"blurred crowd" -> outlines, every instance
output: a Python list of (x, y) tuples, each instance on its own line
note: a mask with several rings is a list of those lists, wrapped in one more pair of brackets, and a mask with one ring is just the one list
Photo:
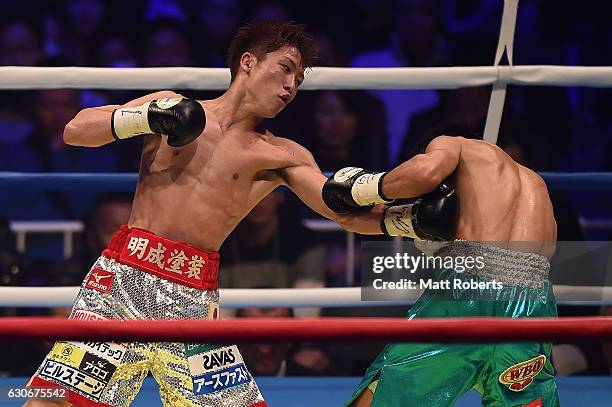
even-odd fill
[[(134, 0), (129, 2), (94, 0), (26, 1), (4, 5), (0, 21), (0, 65), (17, 66), (162, 67), (224, 67), (226, 48), (237, 27), (249, 21), (292, 20), (306, 24), (318, 44), (320, 56), (316, 66), (357, 67), (417, 67), (493, 65), (503, 0), (356, 0), (296, 2), (275, 0), (240, 2), (236, 0)], [(295, 139), (310, 149), (323, 171), (332, 171), (348, 165), (385, 170), (410, 157), (421, 140), (437, 133), (481, 139), (487, 114), (490, 86), (448, 90), (345, 90), (301, 91), (295, 101), (266, 126), (276, 135)], [(0, 285), (77, 285), (119, 225), (128, 221), (132, 195), (106, 191), (19, 191), (0, 190)], [(304, 219), (317, 217), (282, 188), (267, 196), (243, 221), (221, 248), (221, 287), (233, 288), (340, 287), (360, 284), (359, 236), (352, 274), (348, 274), (345, 235), (341, 232), (317, 233), (304, 226)], [(606, 89), (567, 87), (514, 87), (509, 88), (498, 144), (518, 162), (537, 171), (612, 171), (612, 92)], [(35, 172), (138, 172), (141, 142), (137, 137), (96, 149), (69, 147), (62, 142), (63, 127), (81, 108), (107, 104), (120, 104), (150, 91), (43, 89), (14, 91), (0, 90), (0, 171)], [(514, 65), (612, 65), (612, 33), (603, 2), (588, 1), (579, 6), (551, 0), (522, 0), (519, 7), (513, 57)], [(264, 344), (243, 345), (245, 359), (255, 375), (360, 375), (383, 345), (340, 346), (310, 343), (275, 346)], [(563, 191), (551, 191), (561, 240), (609, 240), (612, 223), (610, 194)], [(17, 250), (8, 222), (27, 220), (82, 220), (86, 229), (75, 237), (76, 251), (70, 259), (62, 257), (62, 242), (57, 235), (28, 235), (26, 254)], [(557, 370), (562, 374), (609, 374), (612, 367), (612, 344), (586, 346), (560, 345), (556, 348)], [(224, 317), (293, 317), (338, 315), (404, 316), (406, 308), (387, 307), (375, 309), (245, 309), (223, 312)], [(0, 367), (0, 374), (29, 375), (48, 348), (42, 344), (39, 352), (14, 352), (15, 357)], [(561, 315), (612, 314), (610, 308), (561, 308)], [(174, 89), (188, 97), (204, 99), (217, 97), (221, 92)], [(29, 315), (46, 310), (2, 310), (3, 315)], [(54, 309), (52, 315), (67, 315), (67, 309)]]

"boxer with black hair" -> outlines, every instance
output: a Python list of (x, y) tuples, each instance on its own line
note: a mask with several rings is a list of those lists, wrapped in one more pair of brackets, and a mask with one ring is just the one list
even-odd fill
[[(325, 205), (322, 192), (326, 181), (310, 152), (294, 141), (273, 135), (262, 126), (262, 119), (274, 117), (293, 100), (315, 55), (314, 42), (301, 25), (280, 22), (245, 25), (239, 29), (229, 48), (228, 64), (231, 74), (231, 83), (227, 91), (214, 100), (193, 101), (171, 91), (156, 92), (120, 105), (110, 105), (83, 109), (65, 127), (64, 142), (75, 146), (96, 147), (142, 135), (144, 142), (139, 176), (129, 222), (118, 230), (85, 278), (70, 315), (71, 319), (214, 319), (218, 317), (218, 250), (230, 233), (255, 205), (280, 185), (286, 185), (309, 207), (347, 229), (365, 234), (381, 234), (383, 225), (388, 234), (410, 235), (410, 229), (394, 223), (395, 218), (407, 223), (422, 236), (435, 235), (439, 229), (426, 226), (434, 210), (423, 204), (413, 211), (388, 211), (389, 216), (383, 217), (386, 205), (377, 205), (351, 213), (336, 213)], [(129, 406), (147, 374), (150, 370), (159, 385), (162, 402), (167, 406), (264, 407), (265, 401), (236, 347), (206, 344), (57, 342), (31, 380), (28, 386), (65, 388), (69, 404)], [(410, 198), (404, 184), (414, 182), (430, 185), (426, 174), (405, 174), (403, 166), (384, 176), (384, 196), (391, 198)], [(28, 400), (27, 406), (58, 405), (50, 400)], [(232, 380), (218, 379), (230, 375)]]
[[(514, 161), (500, 148), (487, 142), (459, 137), (440, 136), (428, 141), (426, 148), (393, 170), (404, 175), (404, 194), (425, 194), (426, 210), (417, 206), (400, 209), (387, 208), (384, 223), (389, 230), (408, 230), (415, 239), (416, 246), (425, 250), (436, 248), (434, 255), (444, 259), (450, 258), (456, 266), (443, 268), (434, 275), (435, 281), (448, 282), (447, 289), (427, 289), (408, 312), (408, 318), (519, 317), (557, 317), (556, 305), (549, 278), (550, 260), (555, 251), (557, 230), (552, 206), (546, 185), (539, 175)], [(466, 392), (473, 389), (482, 394), (482, 406), (530, 406), (557, 407), (559, 402), (551, 358), (552, 343), (525, 343), (469, 344), (402, 343), (388, 345), (370, 366), (348, 405), (358, 407), (452, 406)], [(443, 244), (429, 244), (441, 234), (437, 222), (444, 217), (450, 196), (447, 187), (414, 183), (412, 179), (446, 179), (450, 175), (459, 198), (455, 239)], [(343, 192), (340, 206), (367, 203), (371, 192), (362, 193), (356, 182), (351, 186), (353, 201)], [(464, 267), (463, 259), (482, 258), (482, 266)], [(388, 173), (379, 196), (387, 196), (387, 189), (393, 186)]]

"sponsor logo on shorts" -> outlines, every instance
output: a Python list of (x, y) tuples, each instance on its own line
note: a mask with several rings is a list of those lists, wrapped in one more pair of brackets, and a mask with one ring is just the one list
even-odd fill
[[(200, 346), (194, 343), (192, 346), (187, 345), (186, 350), (188, 357), (189, 370), (192, 377), (194, 393), (196, 395), (206, 394), (219, 391), (249, 382), (253, 379), (248, 372), (238, 349), (235, 345), (224, 347), (220, 347), (213, 349), (206, 349), (205, 345)], [(200, 349), (205, 351), (196, 352)]]
[(127, 347), (121, 344), (116, 343), (98, 342), (70, 342), (73, 344), (82, 348), (85, 348), (89, 354), (89, 352), (102, 358), (116, 366), (120, 363), (127, 350)]
[(71, 318), (71, 319), (78, 320), (105, 320), (106, 318), (99, 314), (95, 312), (86, 310), (76, 309), (75, 311), (74, 309), (74, 313)]
[(99, 291), (103, 293), (109, 293), (114, 277), (114, 273), (104, 270), (97, 268), (95, 268), (91, 273), (84, 287), (91, 289)]
[(503, 384), (509, 385), (509, 389), (516, 392), (522, 391), (532, 383), (535, 376), (541, 372), (544, 367), (546, 360), (546, 356), (542, 355), (538, 355), (538, 356), (529, 360), (515, 364), (502, 372), (499, 377), (499, 382)]
[(106, 383), (88, 374), (81, 371), (77, 368), (52, 359), (46, 359), (43, 364), (39, 373), (40, 377), (48, 379), (84, 393), (95, 400), (99, 400), (101, 394), (106, 385)]
[[(202, 279), (206, 276), (208, 259), (206, 254), (192, 247), (176, 242), (161, 238), (155, 235), (145, 233), (141, 231), (133, 231), (129, 241), (122, 250), (120, 256), (121, 262), (161, 275), (165, 278), (185, 283), (193, 287), (200, 287), (206, 282)], [(215, 267), (213, 262), (211, 267)]]
[(539, 397), (535, 400), (534, 400), (531, 402), (522, 406), (523, 407), (543, 407), (543, 405), (541, 397)]
[(82, 361), (85, 354), (85, 351), (74, 345), (74, 344), (62, 342), (57, 342), (52, 349), (48, 356), (48, 358), (55, 360), (72, 367), (77, 368)]
[(86, 352), (78, 368), (80, 372), (86, 373), (87, 374), (106, 384), (107, 384), (110, 379), (115, 371), (116, 370), (116, 366), (108, 361), (100, 357), (88, 352)]
[(208, 394), (226, 389), (242, 384), (250, 382), (252, 378), (243, 363), (239, 363), (228, 368), (198, 376), (193, 378), (193, 383), (194, 395)]
[(220, 345), (209, 344), (191, 343), (185, 343), (185, 351), (187, 358), (216, 349), (220, 348)]
[(188, 357), (189, 369), (192, 376), (200, 376), (204, 374), (217, 371), (221, 369), (229, 368), (243, 362), (243, 360), (236, 345), (218, 348), (193, 355)]

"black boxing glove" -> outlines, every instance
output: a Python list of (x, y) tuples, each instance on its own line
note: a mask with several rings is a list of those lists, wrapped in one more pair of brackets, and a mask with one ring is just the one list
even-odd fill
[(387, 199), (382, 195), (382, 182), (386, 172), (376, 173), (376, 174), (360, 168), (354, 167), (345, 167), (331, 175), (324, 185), (322, 191), (322, 197), (327, 206), (333, 211), (339, 214), (345, 214), (353, 212), (356, 208), (371, 206), (377, 204), (384, 204), (394, 202)]
[(447, 182), (443, 182), (434, 191), (423, 196), (413, 204), (393, 206), (386, 209), (381, 222), (381, 229), (386, 236), (403, 236), (421, 240), (440, 241), (446, 241), (454, 239), (458, 221), (458, 197), (454, 188)]
[(200, 103), (192, 99), (180, 98), (164, 98), (151, 101), (136, 107), (127, 107), (114, 110), (111, 119), (111, 127), (113, 136), (117, 139), (123, 139), (140, 135), (149, 134), (168, 135), (167, 143), (173, 147), (181, 147), (195, 140), (203, 132), (206, 122), (205, 111)]

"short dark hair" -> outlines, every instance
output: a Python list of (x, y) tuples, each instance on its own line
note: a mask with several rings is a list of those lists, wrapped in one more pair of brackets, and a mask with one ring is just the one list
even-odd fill
[(305, 26), (291, 22), (263, 22), (247, 24), (239, 28), (232, 40), (228, 50), (227, 63), (231, 72), (231, 80), (234, 80), (238, 71), (241, 57), (245, 52), (251, 52), (259, 58), (265, 57), (265, 54), (275, 51), (286, 45), (294, 47), (300, 52), (303, 64), (305, 68), (310, 67), (316, 57), (317, 51), (315, 43), (312, 37), (305, 30)]

